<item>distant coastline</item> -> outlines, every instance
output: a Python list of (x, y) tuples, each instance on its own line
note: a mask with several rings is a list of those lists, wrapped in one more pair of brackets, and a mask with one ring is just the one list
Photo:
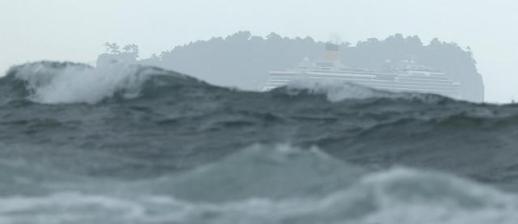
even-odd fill
[[(198, 41), (164, 51), (157, 55), (139, 60), (142, 64), (158, 66), (188, 74), (218, 85), (229, 86), (250, 90), (257, 90), (266, 81), (269, 70), (290, 67), (296, 64), (306, 57), (312, 59), (319, 57), (323, 53), (325, 42), (316, 41), (310, 37), (300, 38), (289, 38), (273, 33), (265, 37), (256, 36), (247, 31), (241, 31), (226, 37), (217, 37), (204, 41)], [(436, 39), (425, 45), (418, 36), (404, 36), (399, 33), (382, 40), (373, 38), (353, 44), (347, 43), (339, 43), (342, 63), (348, 66), (366, 68), (377, 70), (383, 67), (389, 61), (414, 60), (419, 63), (439, 70), (446, 73), (452, 79), (462, 84), (461, 92), (471, 101), (480, 102), (484, 101), (484, 85), (481, 74), (477, 70), (476, 61), (469, 47), (461, 47), (457, 43), (446, 42)], [(134, 54), (135, 46), (132, 46), (130, 54)]]

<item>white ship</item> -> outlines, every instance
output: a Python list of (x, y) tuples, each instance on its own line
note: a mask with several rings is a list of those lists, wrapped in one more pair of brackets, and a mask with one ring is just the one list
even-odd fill
[(417, 64), (410, 60), (400, 62), (385, 71), (377, 71), (346, 67), (340, 62), (338, 45), (330, 44), (326, 44), (326, 54), (323, 60), (315, 63), (306, 59), (296, 67), (291, 69), (270, 71), (269, 78), (262, 90), (267, 91), (279, 87), (284, 86), (291, 82), (300, 80), (319, 81), (329, 81), (348, 82), (378, 89), (400, 92), (414, 92), (438, 94), (458, 99), (463, 98), (460, 94), (460, 83), (452, 81), (446, 74)]

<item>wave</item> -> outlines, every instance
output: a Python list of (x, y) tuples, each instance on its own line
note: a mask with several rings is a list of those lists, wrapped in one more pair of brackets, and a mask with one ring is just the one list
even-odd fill
[(332, 81), (324, 80), (319, 81), (315, 80), (298, 80), (291, 82), (286, 86), (286, 90), (288, 94), (299, 94), (303, 93), (314, 94), (321, 94), (326, 95), (327, 99), (333, 102), (343, 101), (347, 99), (357, 99), (376, 98), (393, 97), (397, 95), (396, 93), (371, 88), (355, 84), (348, 82)]
[[(143, 96), (143, 92), (153, 96), (167, 87), (170, 91), (163, 91), (162, 94), (170, 94), (173, 88), (177, 89), (187, 86), (195, 86), (201, 89), (208, 88), (218, 88), (191, 77), (172, 71), (167, 71), (156, 67), (126, 64), (119, 63), (95, 68), (88, 65), (68, 62), (54, 62), (44, 61), (15, 66), (8, 71), (6, 76), (0, 79), (0, 89), (4, 96), (4, 100), (23, 98), (37, 103), (50, 104), (60, 104), (83, 103), (94, 104), (114, 98), (125, 99), (133, 99)], [(437, 95), (406, 92), (399, 93), (380, 90), (345, 82), (305, 81), (295, 81), (286, 86), (271, 91), (277, 94), (284, 94), (289, 96), (302, 95), (325, 95), (330, 102), (337, 102), (348, 100), (377, 99), (381, 98), (392, 99), (418, 100), (428, 102), (454, 101), (451, 99)], [(231, 89), (219, 88), (231, 92), (236, 91)]]
[[(266, 92), (250, 92), (214, 86), (182, 74), (153, 67), (140, 66), (97, 68), (79, 64), (42, 62), (13, 67), (6, 77), (0, 79), (0, 101), (16, 103), (0, 105), (0, 127), (8, 131), (0, 134), (0, 142), (17, 145), (21, 142), (51, 151), (66, 158), (74, 157), (81, 172), (109, 175), (123, 175), (130, 178), (138, 176), (153, 176), (172, 171), (187, 169), (225, 157), (242, 147), (256, 143), (288, 142), (300, 147), (316, 146), (338, 158), (361, 165), (384, 168), (396, 164), (437, 169), (470, 177), (490, 183), (518, 186), (518, 171), (514, 157), (517, 145), (518, 106), (512, 105), (473, 104), (436, 95), (412, 93), (393, 93), (347, 84), (328, 84), (300, 83)], [(95, 151), (100, 157), (121, 158), (108, 165), (105, 160), (95, 159), (97, 165), (83, 164), (81, 158), (91, 158)], [(121, 72), (108, 79), (110, 69)], [(67, 147), (76, 149), (73, 155)], [(75, 103), (86, 103), (86, 105), (68, 105)], [(24, 100), (36, 102), (26, 104)]]
[(328, 100), (332, 102), (338, 102), (346, 100), (362, 100), (375, 98), (376, 99), (383, 98), (388, 99), (417, 100), (425, 102), (434, 103), (445, 101), (455, 101), (455, 100), (444, 96), (433, 94), (427, 94), (415, 92), (395, 92), (373, 88), (345, 81), (313, 80), (296, 80), (287, 84), (286, 87), (279, 88), (287, 94), (294, 95), (302, 94), (325, 95)]
[(148, 67), (136, 65), (122, 64), (116, 64), (109, 66), (104, 66), (95, 68), (87, 65), (67, 62), (63, 63), (55, 62), (38, 62), (13, 67), (7, 72), (7, 76), (2, 78), (0, 86), (6, 88), (10, 87), (11, 97), (13, 92), (17, 92), (18, 97), (23, 97), (34, 102), (46, 104), (56, 104), (85, 103), (94, 104), (110, 98), (117, 97), (124, 99), (133, 99), (141, 95), (144, 87), (152, 85), (150, 88), (157, 88), (170, 83), (185, 80), (197, 83), (201, 82), (194, 79), (178, 73), (167, 71), (154, 67)]
[[(359, 223), (367, 224), (378, 223), (396, 224), (433, 223), (517, 223), (518, 197), (468, 180), (442, 173), (404, 168), (396, 168), (376, 172), (366, 171), (334, 159), (318, 150), (301, 150), (285, 145), (273, 147), (257, 145), (218, 162), (176, 176), (164, 177), (156, 181), (126, 182), (111, 185), (105, 189), (99, 186), (96, 192), (63, 192), (34, 197), (24, 196), (0, 197), (0, 221), (4, 221), (42, 223), (89, 223), (93, 222), (112, 223), (130, 222), (139, 223), (281, 223)], [(157, 186), (169, 191), (156, 191)], [(197, 199), (196, 193), (203, 195)]]
[(436, 95), (412, 93), (392, 93), (344, 83), (297, 83), (267, 92), (252, 92), (214, 86), (182, 74), (153, 67), (128, 65), (94, 68), (86, 65), (69, 63), (41, 62), (13, 67), (6, 76), (0, 79), (0, 128), (7, 131), (0, 132), (0, 169), (8, 172), (0, 174), (0, 222), (17, 222), (67, 223), (308, 223), (516, 223), (517, 195), (499, 189), (518, 190), (517, 145), (518, 107), (514, 105), (473, 104)]

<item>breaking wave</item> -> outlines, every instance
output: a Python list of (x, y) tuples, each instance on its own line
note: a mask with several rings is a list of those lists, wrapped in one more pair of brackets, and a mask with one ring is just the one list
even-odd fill
[[(369, 87), (348, 82), (342, 81), (316, 80), (298, 80), (290, 82), (287, 86), (279, 88), (289, 94), (293, 95), (302, 94), (308, 94), (325, 95), (330, 102), (338, 102), (346, 100), (363, 100), (371, 98), (399, 99), (424, 101), (430, 103), (435, 103), (443, 101), (456, 101), (444, 96), (432, 94), (426, 94), (414, 92), (393, 92), (385, 90), (376, 89)], [(278, 89), (273, 91), (279, 91)]]
[(0, 213), (0, 223), (324, 223), (378, 224), (394, 223), (516, 223), (518, 219), (518, 165), (516, 161), (518, 154), (518, 107), (514, 105), (477, 104), (459, 101), (436, 95), (412, 93), (392, 93), (344, 83), (295, 83), (267, 92), (252, 92), (214, 86), (179, 73), (146, 66), (111, 66), (98, 68), (72, 63), (40, 62), (13, 67), (0, 81), (0, 171)]
[(125, 99), (131, 99), (140, 96), (143, 86), (152, 79), (156, 79), (161, 76), (168, 76), (172, 79), (187, 78), (187, 77), (177, 73), (169, 72), (153, 67), (144, 67), (136, 65), (122, 64), (117, 64), (95, 68), (87, 65), (71, 63), (39, 62), (14, 67), (9, 70), (7, 77), (2, 79), (12, 80), (10, 85), (17, 81), (23, 82), (26, 98), (37, 103), (53, 104), (66, 103), (86, 103), (93, 104), (115, 96), (121, 97)]
[[(7, 76), (0, 80), (0, 84), (7, 88), (22, 88), (11, 90), (3, 95), (10, 95), (14, 92), (19, 92), (18, 96), (22, 96), (31, 101), (44, 104), (77, 103), (84, 103), (95, 104), (114, 97), (125, 99), (133, 99), (141, 96), (144, 87), (151, 92), (156, 88), (167, 86), (173, 88), (195, 85), (201, 88), (210, 88), (211, 86), (193, 78), (175, 72), (163, 70), (159, 68), (119, 63), (95, 68), (85, 64), (49, 62), (36, 62), (13, 67), (7, 72)], [(375, 89), (346, 82), (306, 81), (294, 81), (287, 86), (272, 91), (289, 95), (307, 94), (320, 95), (325, 95), (329, 101), (334, 102), (353, 99), (358, 100), (372, 98), (398, 98), (432, 100), (444, 100), (448, 98), (435, 95), (412, 93), (398, 93)]]

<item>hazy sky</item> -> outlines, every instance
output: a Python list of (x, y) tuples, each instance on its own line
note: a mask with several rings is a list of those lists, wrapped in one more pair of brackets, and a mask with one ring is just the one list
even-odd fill
[(475, 54), (479, 70), (483, 75), (486, 87), (486, 100), (492, 102), (507, 102), (514, 98), (518, 99), (518, 29), (518, 1), (513, 0), (308, 0), (132, 0), (0, 0), (0, 70), (4, 71), (12, 64), (44, 59), (92, 62), (103, 49), (103, 42), (138, 43), (144, 57), (197, 39), (207, 39), (213, 36), (225, 36), (240, 30), (249, 30), (255, 34), (264, 35), (273, 32), (288, 36), (309, 36), (325, 41), (335, 34), (345, 41), (354, 42), (371, 37), (383, 38), (394, 33), (402, 33), (406, 35), (418, 35), (426, 42), (437, 36), (443, 40), (456, 42), (463, 46), (470, 46)]

